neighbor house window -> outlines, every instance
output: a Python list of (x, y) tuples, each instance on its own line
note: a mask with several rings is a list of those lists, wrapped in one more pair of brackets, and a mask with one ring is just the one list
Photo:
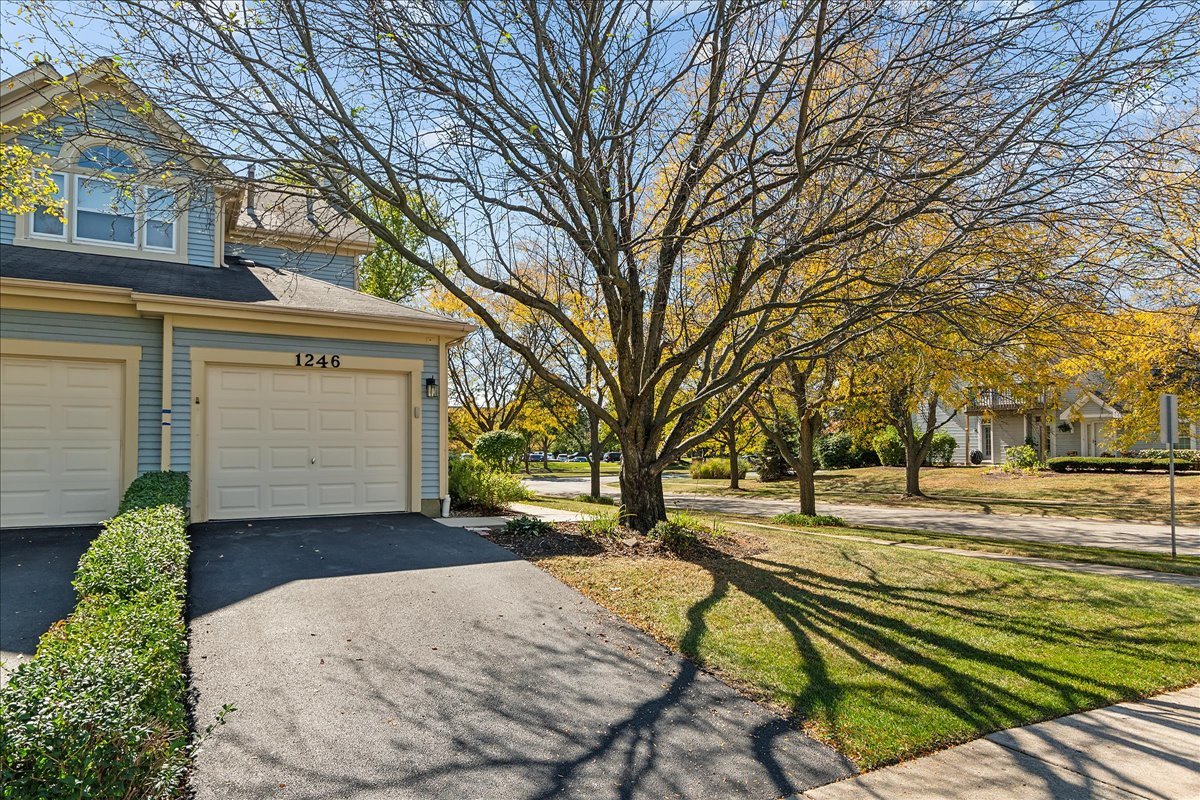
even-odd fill
[(983, 422), (980, 427), (980, 434), (981, 448), (985, 460), (991, 460), (993, 456), (992, 441), (992, 424), (988, 422)]
[[(35, 210), (31, 216), (31, 233), (37, 237), (60, 239), (65, 239), (66, 233), (65, 220), (58, 215), (65, 212), (60, 204), (59, 210), (47, 208)], [(66, 196), (66, 175), (62, 173), (52, 173), (51, 178), (56, 186), (55, 199), (60, 202), (65, 202)]]

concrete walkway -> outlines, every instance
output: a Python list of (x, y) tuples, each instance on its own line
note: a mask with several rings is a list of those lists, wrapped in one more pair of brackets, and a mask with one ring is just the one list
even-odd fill
[[(1017, 539), (1036, 542), (1111, 548), (1161, 553), (1170, 552), (1169, 526), (1160, 524), (1076, 519), (1061, 517), (950, 511), (943, 509), (818, 503), (818, 513), (837, 515), (854, 525), (923, 530), (995, 538)], [(670, 507), (755, 516), (773, 516), (780, 513), (799, 511), (799, 503), (785, 500), (705, 494), (668, 493), (664, 498)], [(572, 477), (535, 478), (525, 482), (533, 492), (552, 496), (572, 496), (588, 491), (588, 479)], [(1200, 555), (1200, 526), (1177, 526), (1177, 545), (1179, 554)], [(620, 494), (616, 477), (603, 476), (602, 492), (610, 497)]]
[(817, 788), (800, 795), (807, 800), (1014, 800), (1193, 800), (1200, 797), (1200, 685), (1143, 701), (1123, 704), (1005, 731), (922, 758)]

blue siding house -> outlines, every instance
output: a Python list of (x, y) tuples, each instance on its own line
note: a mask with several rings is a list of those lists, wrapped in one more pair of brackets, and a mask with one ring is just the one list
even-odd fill
[(195, 145), (196, 140), (159, 112), (111, 64), (102, 63), (66, 79), (45, 65), (4, 81), (2, 130), (47, 159), (61, 206), (0, 217), (0, 525), (6, 527), (91, 524), (114, 515), (122, 489), (139, 473), (164, 468), (192, 474), (192, 520), (415, 511), (437, 516), (446, 496), (447, 411), (443, 387), (447, 347), (471, 330), (460, 322), (357, 292), (357, 264), (373, 242), (351, 219), (300, 190), (236, 177)]

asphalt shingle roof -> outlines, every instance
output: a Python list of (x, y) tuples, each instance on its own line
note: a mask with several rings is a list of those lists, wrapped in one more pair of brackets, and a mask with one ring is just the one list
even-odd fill
[(216, 268), (125, 257), (7, 245), (0, 245), (0, 277), (60, 282), (129, 289), (134, 292), (249, 304), (255, 307), (380, 316), (426, 324), (466, 327), (458, 321), (348, 289), (290, 271), (261, 266), (228, 265), (222, 268)]

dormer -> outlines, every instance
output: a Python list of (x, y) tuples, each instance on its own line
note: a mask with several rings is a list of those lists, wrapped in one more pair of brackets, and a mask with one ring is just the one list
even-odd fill
[(46, 65), (37, 67), (3, 82), (2, 136), (6, 142), (13, 141), (41, 156), (50, 171), (62, 209), (42, 208), (20, 215), (0, 214), (0, 243), (45, 249), (219, 267), (223, 259), (221, 207), (226, 196), (238, 193), (231, 173), (106, 60), (65, 78)]
[(236, 178), (225, 165), (148, 98), (111, 61), (103, 60), (66, 77), (44, 64), (6, 80), (0, 86), (0, 136), (42, 155), (51, 170), (63, 213), (47, 207), (17, 216), (0, 213), (0, 244), (218, 268), (233, 262), (287, 269), (348, 288), (357, 288), (358, 259), (373, 248), (372, 238), (344, 212), (325, 203), (318, 193), (277, 181)]

